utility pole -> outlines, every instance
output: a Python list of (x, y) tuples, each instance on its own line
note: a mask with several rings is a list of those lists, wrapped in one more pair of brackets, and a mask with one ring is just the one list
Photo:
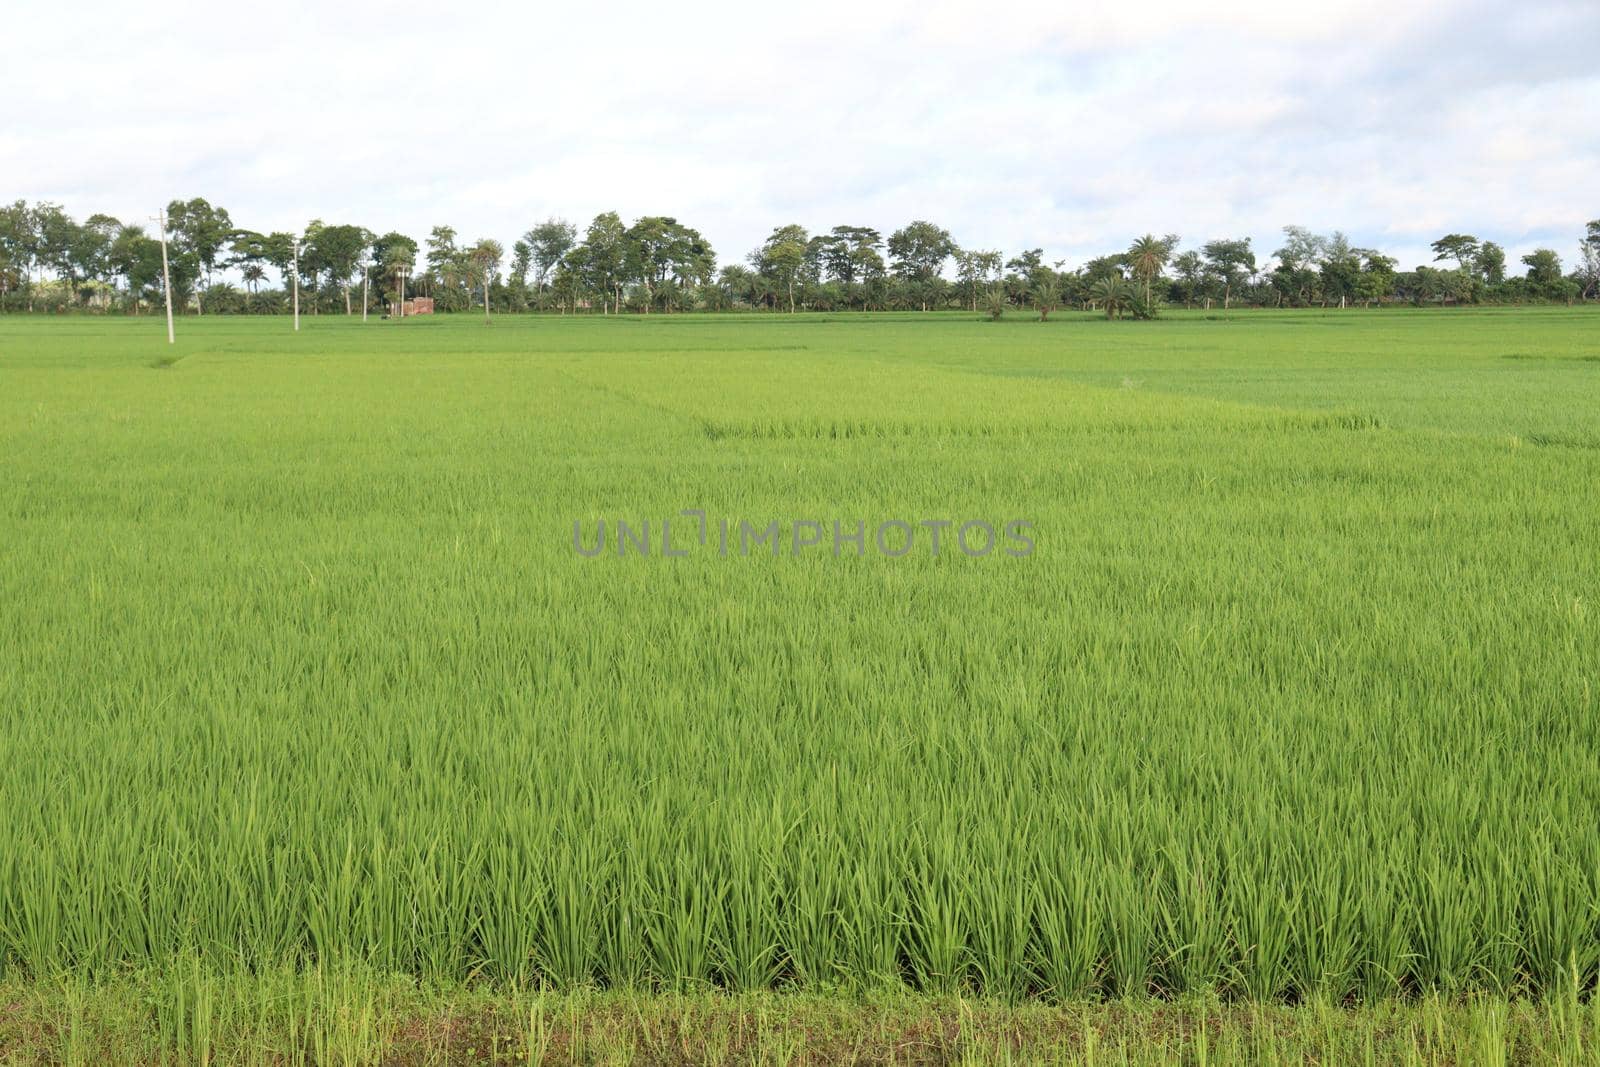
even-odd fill
[(398, 318), (404, 318), (405, 284), (409, 274), (409, 270), (401, 266), (397, 272), (399, 280), (399, 291), (397, 299), (398, 313)]
[(293, 258), (293, 328), (295, 332), (299, 332), (299, 293), (298, 258), (300, 251), (300, 243), (297, 238), (292, 244)]
[(163, 285), (164, 291), (169, 345), (175, 342), (169, 264), (165, 226), (165, 213), (163, 209), (160, 214), (151, 218), (159, 223), (163, 270)]
[(368, 304), (369, 282), (368, 268), (364, 264), (363, 269), (363, 322), (366, 323), (368, 316)]

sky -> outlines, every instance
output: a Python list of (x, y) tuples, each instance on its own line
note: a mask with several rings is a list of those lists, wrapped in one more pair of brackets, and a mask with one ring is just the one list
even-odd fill
[(621, 3), (205, 3), (177, 0), (152, 8), (93, 0), (64, 5), (27, 0), (5, 16), (9, 43), (0, 67), (0, 199), (57, 200), (80, 219), (96, 211), (139, 222), (172, 199), (202, 196), (229, 209), (236, 224), (263, 231), (297, 229), (313, 218), (424, 237), (434, 224), (505, 243), (550, 215), (585, 223), (598, 212), (671, 215), (706, 234), (724, 263), (740, 260), (777, 225), (872, 225), (886, 233), (919, 217), (944, 225), (962, 247), (1015, 252), (1036, 246), (1073, 267), (1147, 232), (1180, 234), (1188, 248), (1218, 237), (1250, 236), (1264, 260), (1287, 223), (1334, 231), (1398, 257), (1404, 269), (1432, 260), (1429, 241), (1455, 230), (1502, 242), (1513, 258), (1548, 245), (1570, 266), (1585, 222), (1600, 216), (1600, 0), (1346, 0), (1334, 6), (1276, 2), (982, 3), (817, 0), (806, 5)]

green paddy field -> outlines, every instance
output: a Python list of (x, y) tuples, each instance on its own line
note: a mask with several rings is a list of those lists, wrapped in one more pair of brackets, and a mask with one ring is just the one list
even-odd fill
[[(1231, 1062), (1235, 1061), (1594, 1062), (1600, 1036), (1600, 310), (1177, 313), (1154, 323), (895, 315), (357, 319), (182, 319), (172, 348), (158, 319), (0, 317), (0, 1059), (61, 1061), (458, 1062), (477, 1056), (569, 1062)], [(968, 522), (996, 530), (994, 550), (970, 555), (950, 539)], [(899, 521), (913, 536), (904, 555), (881, 550), (873, 531)], [(1025, 522), (1032, 551), (1006, 552), (1009, 522)], [(779, 533), (743, 552), (739, 529)], [(616, 545), (618, 521), (650, 540)]]

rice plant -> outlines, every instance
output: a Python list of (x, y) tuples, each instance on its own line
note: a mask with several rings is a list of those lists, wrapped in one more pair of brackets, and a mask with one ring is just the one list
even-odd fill
[[(1393, 997), (1592, 993), (1600, 967), (1599, 451), (1570, 445), (1600, 430), (1592, 311), (1170, 317), (1139, 331), (1084, 315), (987, 323), (965, 316), (498, 320), (492, 332), (448, 318), (397, 325), (197, 319), (171, 362), (144, 322), (0, 319), (0, 979), (105, 978), (153, 967), (184, 987), (161, 1026), (180, 1056), (216, 1042), (217, 983), (250, 974), (373, 974), (556, 990), (917, 993), (1051, 1004), (1114, 995), (1336, 1004)], [(687, 508), (738, 521), (1030, 519), (1039, 545), (1029, 558), (805, 553), (581, 558), (570, 547), (574, 520), (674, 517)], [(380, 1039), (365, 1016), (339, 1032), (364, 1049)]]

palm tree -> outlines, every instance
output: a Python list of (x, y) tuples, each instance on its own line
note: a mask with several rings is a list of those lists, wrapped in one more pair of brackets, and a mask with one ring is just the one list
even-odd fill
[(1144, 280), (1146, 305), (1152, 302), (1152, 280), (1165, 267), (1175, 248), (1178, 240), (1176, 234), (1159, 239), (1149, 233), (1133, 243), (1127, 254), (1127, 262), (1131, 269)]
[(1049, 315), (1059, 306), (1061, 299), (1061, 286), (1052, 273), (1038, 282), (1034, 287), (1031, 294), (1035, 306), (1039, 312), (1041, 322), (1047, 321)]
[(1000, 286), (993, 286), (986, 292), (984, 300), (984, 310), (992, 321), (999, 321), (1003, 316), (1008, 308), (1009, 304), (1006, 294)]
[(1091, 298), (1101, 305), (1108, 319), (1119, 317), (1129, 304), (1131, 295), (1126, 281), (1118, 275), (1113, 274), (1106, 276), (1094, 284), (1091, 290)]
[(253, 296), (257, 291), (257, 286), (265, 277), (264, 268), (258, 263), (253, 262), (245, 265), (240, 274)]
[(503, 248), (499, 242), (491, 239), (481, 239), (468, 253), (468, 258), (483, 289), (483, 298), (486, 324), (490, 322), (490, 293), (491, 283), (503, 257)]

